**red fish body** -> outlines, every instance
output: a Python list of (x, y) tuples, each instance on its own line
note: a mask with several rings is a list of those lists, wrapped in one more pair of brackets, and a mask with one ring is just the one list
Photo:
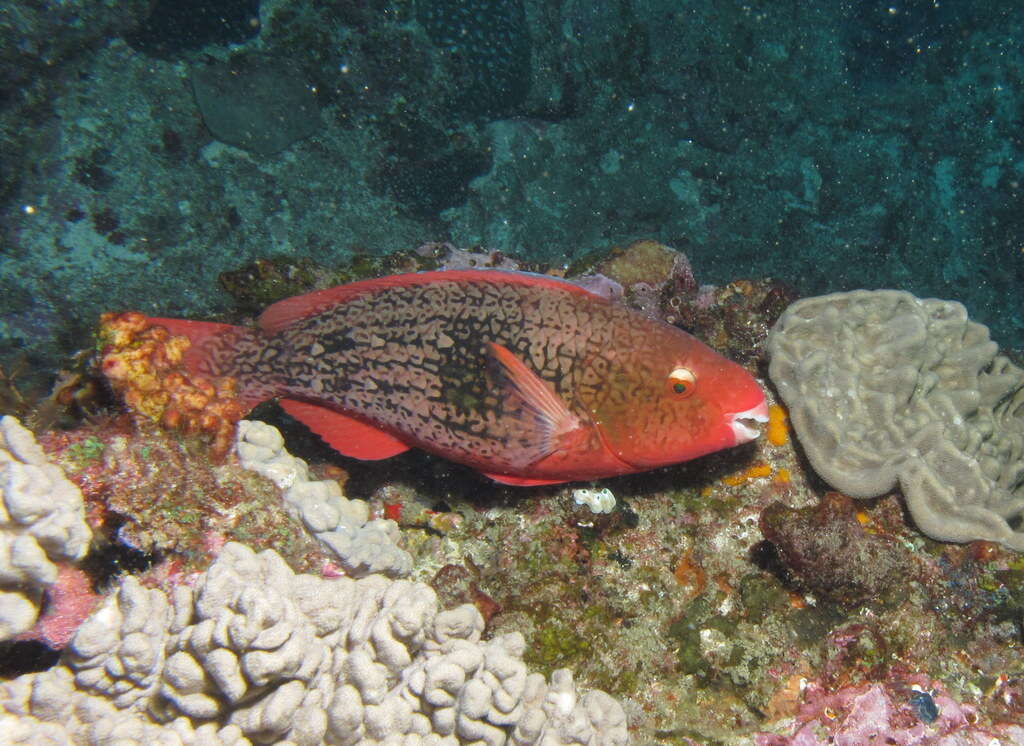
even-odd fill
[(246, 407), (276, 396), (286, 410), (344, 454), (361, 458), (385, 458), (415, 446), (477, 469), (504, 483), (535, 484), (582, 480), (632, 473), (687, 460), (756, 438), (754, 423), (768, 421), (763, 391), (747, 372), (683, 331), (620, 306), (567, 282), (543, 276), (490, 270), (418, 273), (360, 282), (281, 301), (263, 312), (256, 330), (186, 321), (154, 320), (194, 340), (185, 361), (194, 372), (235, 378)]

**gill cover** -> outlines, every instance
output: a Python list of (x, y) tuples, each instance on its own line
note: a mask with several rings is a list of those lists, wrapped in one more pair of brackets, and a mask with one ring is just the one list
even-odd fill
[(594, 380), (600, 371), (604, 379), (590, 391), (590, 401), (581, 395), (607, 450), (619, 460), (639, 471), (691, 459), (742, 442), (737, 433), (733, 414), (763, 405), (763, 393), (754, 379), (738, 365), (728, 360), (685, 332), (665, 325), (641, 347), (613, 360), (603, 356), (590, 362), (585, 379)]

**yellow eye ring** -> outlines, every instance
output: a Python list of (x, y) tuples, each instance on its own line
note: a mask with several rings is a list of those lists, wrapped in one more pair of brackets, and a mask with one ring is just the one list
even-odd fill
[(671, 391), (676, 398), (686, 398), (692, 395), (696, 389), (696, 377), (692, 371), (686, 368), (678, 367), (673, 370), (669, 375), (668, 380), (669, 387)]

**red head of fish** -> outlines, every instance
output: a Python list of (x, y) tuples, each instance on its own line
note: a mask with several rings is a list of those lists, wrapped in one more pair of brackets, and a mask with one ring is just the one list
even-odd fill
[(634, 472), (686, 461), (719, 450), (747, 442), (758, 436), (757, 423), (767, 422), (768, 411), (762, 390), (749, 373), (688, 334), (672, 327), (652, 321), (644, 324), (644, 332), (614, 350), (615, 364), (605, 371), (605, 386), (581, 392), (605, 447)]

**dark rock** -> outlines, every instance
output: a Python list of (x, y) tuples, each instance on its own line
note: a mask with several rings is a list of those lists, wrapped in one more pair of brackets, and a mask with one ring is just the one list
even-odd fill
[(195, 98), (206, 125), (216, 138), (228, 144), (265, 156), (283, 151), (295, 142), (310, 136), (321, 127), (320, 111), (314, 94), (302, 76), (285, 61), (259, 55), (244, 55), (227, 62), (216, 61), (193, 70), (192, 79)]
[(210, 44), (220, 44), (241, 43), (255, 36), (259, 30), (259, 0), (157, 0), (147, 17), (135, 32), (129, 35), (128, 41), (135, 49), (152, 56), (164, 58), (175, 58), (190, 50), (199, 49)]
[(857, 521), (853, 499), (836, 492), (828, 492), (817, 507), (795, 510), (776, 502), (768, 506), (761, 515), (761, 529), (766, 539), (774, 545), (793, 582), (816, 595), (847, 605), (853, 605), (884, 596), (898, 585), (905, 584), (913, 572), (911, 559), (899, 545), (885, 536), (870, 533)]

